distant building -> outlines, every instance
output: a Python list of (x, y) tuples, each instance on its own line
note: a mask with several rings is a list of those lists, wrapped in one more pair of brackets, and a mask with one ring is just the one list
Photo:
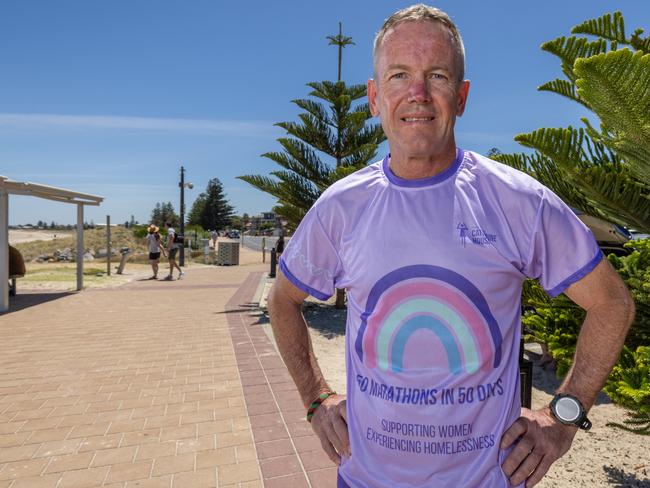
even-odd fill
[(245, 224), (250, 232), (254, 233), (262, 229), (266, 229), (278, 227), (280, 226), (280, 217), (275, 214), (275, 213), (271, 211), (269, 212), (263, 212), (259, 215), (251, 217), (249, 223), (251, 225)]

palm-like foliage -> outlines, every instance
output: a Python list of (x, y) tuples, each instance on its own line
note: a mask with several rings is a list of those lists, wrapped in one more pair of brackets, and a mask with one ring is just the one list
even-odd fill
[[(623, 17), (619, 12), (587, 21), (573, 29), (572, 33), (596, 36), (595, 40), (574, 36), (558, 38), (542, 45), (542, 49), (558, 57), (566, 79), (557, 79), (539, 86), (540, 90), (553, 92), (579, 103), (594, 113), (600, 120), (600, 128), (596, 129), (587, 119), (582, 119), (586, 128), (543, 128), (528, 134), (517, 135), (516, 141), (535, 150), (533, 154), (505, 154), (496, 156), (500, 161), (527, 172), (552, 189), (569, 204), (588, 214), (604, 218), (621, 224), (646, 230), (650, 229), (650, 53), (650, 37), (642, 38), (643, 30), (638, 28), (630, 38), (626, 37)], [(619, 45), (629, 46), (624, 49), (618, 49)]]
[[(283, 128), (289, 136), (278, 139), (283, 151), (269, 152), (262, 155), (278, 164), (282, 169), (271, 172), (270, 176), (254, 175), (245, 175), (238, 178), (279, 199), (274, 211), (286, 219), (289, 227), (295, 228), (306, 213), (323, 191), (335, 181), (368, 164), (376, 155), (378, 146), (385, 138), (380, 125), (366, 123), (371, 116), (367, 103), (353, 103), (366, 95), (366, 85), (347, 85), (343, 82), (324, 81), (307, 83), (312, 90), (309, 95), (313, 98), (292, 100), (302, 111), (297, 122), (282, 122), (275, 124)], [(332, 159), (331, 164), (322, 158), (324, 154)]]

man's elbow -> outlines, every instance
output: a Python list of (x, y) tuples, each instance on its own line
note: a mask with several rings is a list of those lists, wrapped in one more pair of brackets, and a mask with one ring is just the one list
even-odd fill
[(626, 324), (628, 329), (630, 328), (635, 319), (636, 313), (636, 308), (634, 300), (630, 292), (626, 288), (625, 298), (623, 299), (624, 305), (626, 312)]
[(280, 319), (297, 308), (300, 311), (300, 305), (296, 306), (282, 290), (280, 285), (276, 281), (271, 288), (267, 300), (267, 305), (272, 326), (278, 325), (276, 324), (283, 321)]
[(623, 286), (622, 287), (619, 292), (612, 295), (608, 303), (604, 304), (604, 310), (608, 310), (609, 314), (614, 314), (614, 316), (621, 319), (616, 321), (622, 325), (623, 331), (625, 335), (635, 320), (636, 309), (634, 300), (627, 287)]
[(277, 295), (276, 284), (273, 284), (269, 291), (269, 293), (267, 299), (267, 305), (270, 317), (272, 318), (276, 310), (277, 300)]

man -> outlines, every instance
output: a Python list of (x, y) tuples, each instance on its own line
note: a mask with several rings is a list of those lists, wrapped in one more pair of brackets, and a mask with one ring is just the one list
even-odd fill
[(211, 233), (211, 238), (213, 242), (213, 246), (212, 246), (216, 251), (216, 245), (218, 238), (218, 233), (216, 230), (212, 230)]
[(179, 244), (174, 241), (176, 236), (175, 231), (170, 222), (165, 222), (164, 225), (165, 229), (167, 229), (167, 250), (169, 266), (169, 274), (165, 278), (165, 280), (169, 281), (173, 280), (173, 273), (174, 269), (178, 269), (179, 272), (178, 279), (182, 278), (184, 274), (182, 270), (176, 261), (176, 255), (178, 251)]
[[(332, 185), (308, 212), (286, 248), (280, 262), (281, 273), (269, 297), (270, 318), (280, 351), (295, 381), (324, 450), (339, 466), (338, 486), (354, 488), (406, 487), (481, 487), (532, 486), (540, 481), (552, 463), (567, 451), (579, 427), (588, 428), (587, 414), (616, 360), (634, 314), (633, 303), (622, 281), (601, 254), (591, 233), (553, 193), (528, 176), (472, 152), (455, 148), (454, 120), (464, 112), (470, 85), (464, 78), (464, 48), (456, 27), (444, 12), (418, 4), (393, 14), (375, 37), (374, 76), (367, 84), (372, 115), (379, 116), (391, 149), (386, 158)], [(536, 278), (552, 296), (563, 292), (588, 312), (577, 345), (574, 365), (560, 388), (554, 405), (537, 410), (521, 409), (518, 364), (521, 285), (525, 278)], [(327, 300), (339, 288), (347, 289), (348, 309), (346, 340), (347, 395), (333, 393), (324, 379), (313, 352), (300, 306), (308, 294)]]

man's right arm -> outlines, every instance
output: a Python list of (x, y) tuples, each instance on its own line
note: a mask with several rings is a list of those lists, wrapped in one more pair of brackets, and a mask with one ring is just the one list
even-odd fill
[[(323, 376), (314, 354), (307, 326), (301, 310), (302, 303), (308, 295), (290, 282), (280, 271), (278, 277), (269, 294), (268, 303), (271, 324), (279, 351), (298, 389), (304, 405), (310, 405), (321, 393), (331, 391)], [(312, 420), (312, 427), (320, 439), (323, 448), (333, 462), (340, 463), (339, 453), (349, 457), (350, 453), (346, 416), (344, 395), (334, 395), (329, 397), (317, 408)]]

